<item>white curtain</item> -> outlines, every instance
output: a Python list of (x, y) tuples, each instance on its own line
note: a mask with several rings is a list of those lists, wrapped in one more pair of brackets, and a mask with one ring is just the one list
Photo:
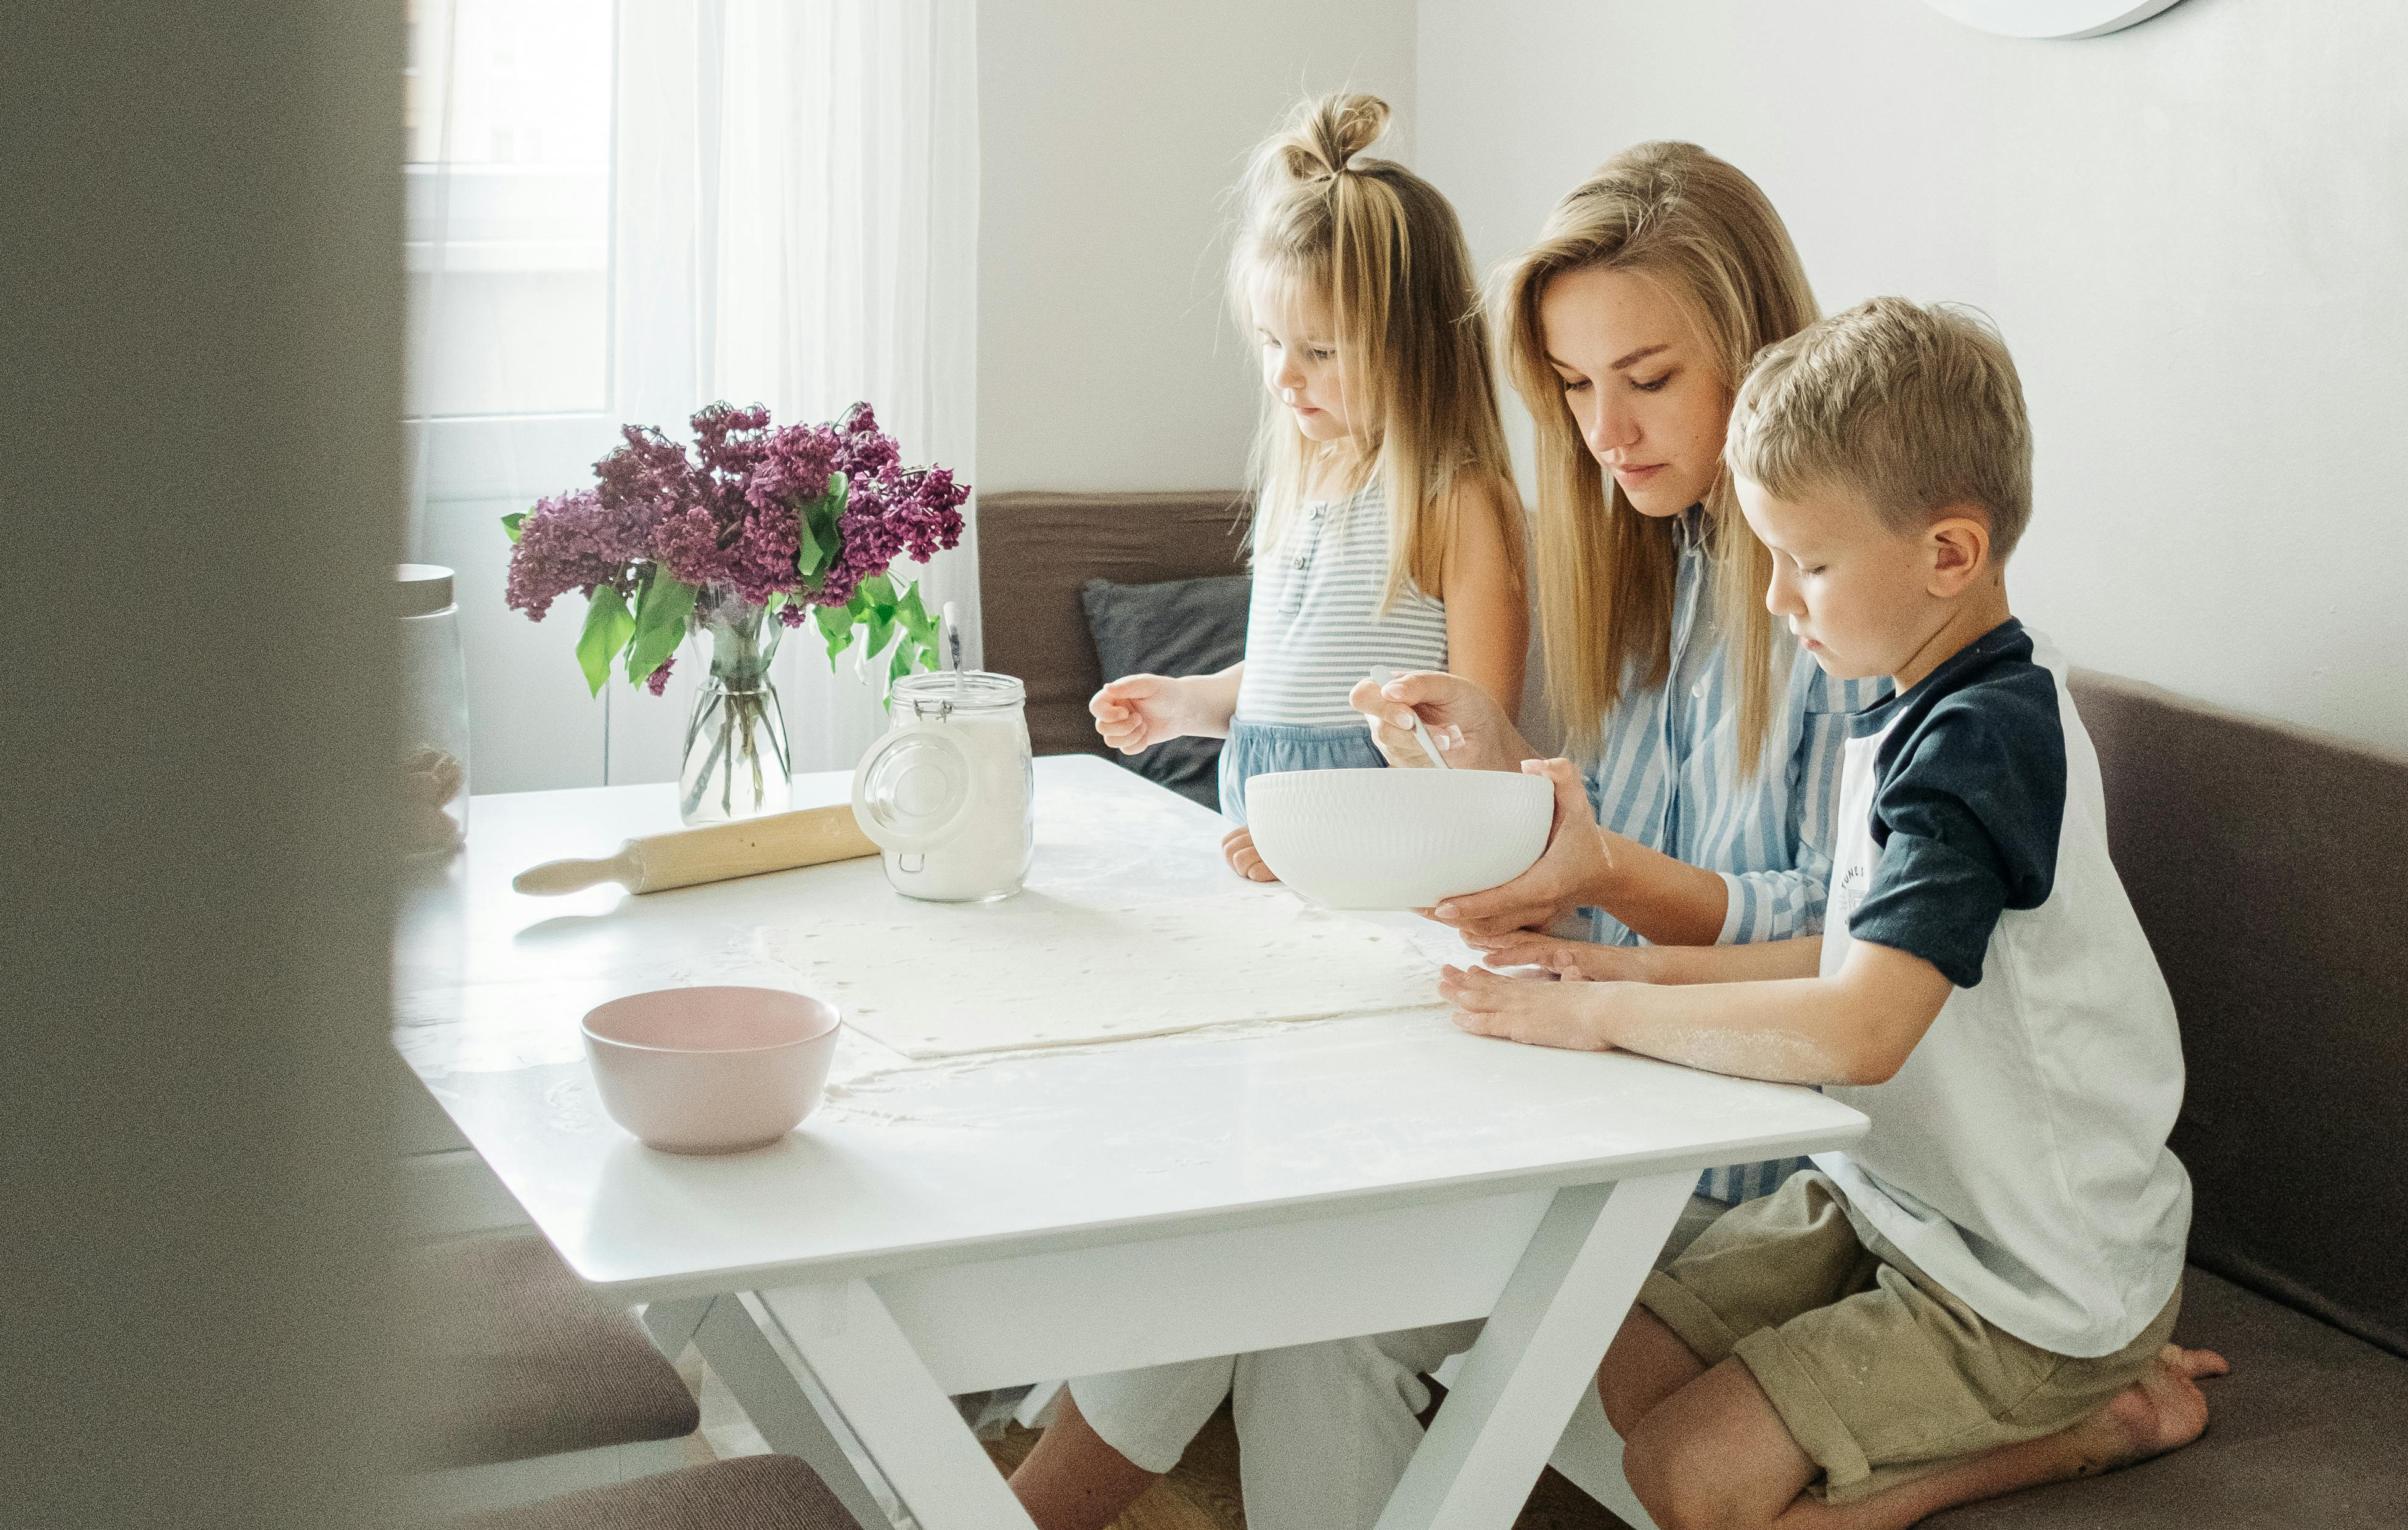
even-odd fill
[[(606, 361), (600, 414), (503, 413), (422, 426), (416, 543), (439, 561), (482, 558), (495, 506), (576, 487), (619, 422), (658, 426), (676, 438), (694, 411), (713, 400), (767, 404), (779, 423), (828, 419), (867, 399), (911, 464), (940, 463), (974, 485), (978, 185), (976, 0), (616, 0), (609, 120)], [(518, 631), (481, 609), (466, 624), (480, 758), (498, 762), (480, 788), (674, 779), (700, 655), (682, 656), (666, 695), (658, 700), (614, 682), (600, 700), (584, 700), (571, 656), (580, 613), (573, 599), (537, 629)], [(849, 767), (885, 725), (879, 681), (848, 657), (831, 668), (815, 628), (789, 630), (776, 668), (797, 772)], [(421, 375), (505, 363), (503, 330), (462, 323), (462, 283), (445, 285), (439, 222), (435, 280), (420, 298), (417, 333), (436, 337), (416, 360)], [(956, 605), (970, 663), (979, 653), (974, 502), (962, 548), (917, 570), (929, 610)], [(426, 50), (452, 50), (459, 4), (423, 0), (414, 16)], [(438, 211), (456, 201), (448, 170), (421, 198)], [(484, 600), (482, 562), (461, 599)], [(448, 133), (454, 92), (438, 98)], [(465, 507), (446, 535), (446, 504)], [(461, 357), (481, 344), (495, 357)]]

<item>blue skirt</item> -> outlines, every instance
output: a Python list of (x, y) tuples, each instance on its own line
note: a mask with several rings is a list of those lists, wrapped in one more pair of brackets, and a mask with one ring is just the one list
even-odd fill
[(1218, 760), (1222, 813), (1237, 825), (1245, 823), (1244, 783), (1254, 775), (1274, 772), (1351, 768), (1382, 768), (1387, 764), (1370, 739), (1369, 723), (1319, 726), (1265, 724), (1234, 719)]

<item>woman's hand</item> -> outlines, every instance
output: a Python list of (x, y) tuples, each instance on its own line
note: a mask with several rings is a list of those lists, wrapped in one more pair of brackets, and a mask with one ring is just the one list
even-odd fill
[(1495, 968), (1522, 967), (1538, 968), (1563, 979), (1595, 981), (1646, 981), (1644, 956), (1637, 947), (1568, 940), (1531, 931), (1517, 930), (1499, 935), (1467, 939), (1467, 944), (1483, 952), (1486, 965)]
[(1244, 879), (1255, 882), (1274, 882), (1278, 879), (1266, 864), (1253, 842), (1250, 830), (1242, 826), (1229, 831), (1221, 842), (1225, 859), (1232, 870)]
[(1429, 916), (1456, 929), (1474, 943), (1521, 930), (1541, 930), (1578, 907), (1600, 902), (1612, 869), (1578, 770), (1568, 758), (1524, 761), (1523, 772), (1548, 777), (1555, 788), (1554, 820), (1547, 845), (1537, 862), (1516, 878), (1493, 889), (1446, 899)]
[(1217, 735), (1226, 732), (1226, 718), (1210, 719), (1191, 680), (1151, 674), (1136, 674), (1105, 685), (1089, 702), (1099, 733), (1109, 747), (1132, 756), (1159, 742), (1193, 734)]
[(1349, 699), (1351, 706), (1373, 720), (1372, 740), (1392, 766), (1413, 767), (1431, 764), (1412, 732), (1412, 714), (1417, 712), (1452, 768), (1512, 771), (1534, 753), (1497, 701), (1481, 686), (1438, 671), (1402, 675), (1383, 687), (1369, 680), (1357, 683)]

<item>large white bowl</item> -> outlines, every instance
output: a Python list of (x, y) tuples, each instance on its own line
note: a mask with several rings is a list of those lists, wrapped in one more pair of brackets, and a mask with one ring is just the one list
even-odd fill
[(1247, 820), (1256, 848), (1270, 871), (1295, 890), (1335, 909), (1396, 910), (1431, 907), (1448, 896), (1483, 891), (1511, 880), (1534, 863), (1545, 847), (1553, 815), (1553, 787), (1543, 777), (1490, 771), (1371, 768), (1269, 772), (1250, 777), (1244, 787)]
[(796, 1127), (819, 1102), (841, 1029), (837, 1009), (820, 1000), (780, 990), (731, 986), (654, 990), (614, 1000), (589, 1012), (581, 1027), (593, 1075), (606, 1111), (613, 1120), (651, 1147), (671, 1152), (707, 1154), (740, 1151), (777, 1141)]

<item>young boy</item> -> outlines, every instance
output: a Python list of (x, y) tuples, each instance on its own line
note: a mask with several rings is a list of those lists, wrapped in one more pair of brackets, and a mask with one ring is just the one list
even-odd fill
[[(1607, 1416), (1625, 1437), (1629, 1483), (1661, 1526), (1906, 1526), (1944, 1507), (2106, 1469), (2185, 1444), (2204, 1429), (2206, 1404), (2193, 1378), (2224, 1371), (2219, 1356), (2171, 1347), (2189, 1213), (2188, 1176), (2164, 1145), (2183, 1092), (2172, 1003), (2108, 856), (2097, 758), (2064, 687), (2062, 661), (2012, 617), (2001, 570), (2028, 517), (2030, 445), (2018, 379), (1998, 334), (1965, 312), (1884, 297), (1827, 320), (1761, 354), (1740, 390), (1726, 448), (1742, 512), (1774, 558), (1768, 601), (1833, 677), (1892, 676), (1896, 698), (1863, 717), (1844, 762), (1838, 847), (1825, 933), (1786, 943), (1723, 947), (1594, 947), (1523, 934), (1492, 944), (1491, 962), (1547, 966), (1561, 981), (1448, 969), (1442, 987), (1467, 1030), (1541, 1045), (1629, 1050), (1735, 1075), (1821, 1084), (1871, 1119), (1867, 1137), (1718, 1220), (1646, 1285), (1598, 1374)], [(1552, 775), (1570, 822), (1586, 818), (1578, 775), (1558, 759), (1525, 767)]]

